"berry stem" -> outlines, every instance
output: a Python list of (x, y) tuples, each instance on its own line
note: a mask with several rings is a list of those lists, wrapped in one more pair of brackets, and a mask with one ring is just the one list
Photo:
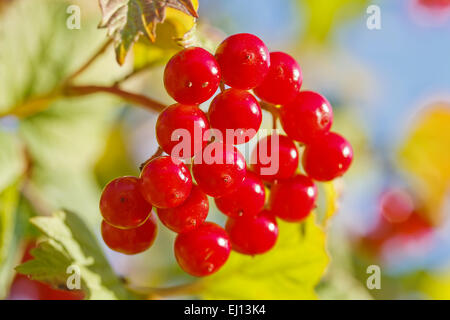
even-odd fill
[(226, 90), (225, 85), (223, 81), (220, 81), (219, 86), (221, 92), (224, 92)]
[(272, 126), (274, 130), (277, 129), (277, 121), (279, 117), (279, 108), (275, 105), (263, 101), (258, 102), (260, 103), (261, 109), (268, 111), (272, 116)]
[(148, 159), (140, 165), (140, 171), (142, 171), (146, 164), (153, 160), (154, 159), (162, 155), (163, 151), (164, 150), (160, 147), (158, 147), (158, 148), (154, 154)]

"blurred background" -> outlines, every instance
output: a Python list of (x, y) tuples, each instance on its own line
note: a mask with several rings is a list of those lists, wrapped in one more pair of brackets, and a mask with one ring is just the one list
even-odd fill
[[(327, 229), (327, 246), (330, 262), (315, 291), (320, 299), (449, 299), (450, 292), (450, 0), (400, 0), (396, 1), (342, 0), (199, 0), (199, 18), (196, 33), (197, 40), (212, 51), (229, 34), (247, 32), (260, 36), (272, 51), (286, 51), (298, 60), (303, 70), (304, 80), (303, 88), (318, 91), (329, 99), (335, 111), (333, 130), (345, 135), (353, 145), (355, 156), (353, 165), (344, 179), (333, 184), (339, 196), (338, 210)], [(14, 198), (16, 220), (1, 219), (1, 240), (12, 239), (0, 259), (0, 296), (15, 299), (80, 298), (76, 295), (59, 292), (21, 276), (10, 277), (10, 271), (34, 242), (36, 231), (26, 222), (36, 209), (29, 197), (20, 197), (14, 191), (24, 175), (30, 174), (34, 191), (46, 205), (57, 208), (62, 207), (78, 212), (99, 237), (98, 201), (101, 190), (106, 183), (117, 176), (139, 174), (138, 168), (157, 148), (154, 131), (157, 114), (133, 107), (109, 95), (97, 95), (53, 101), (49, 110), (26, 117), (3, 115), (11, 108), (52, 89), (95, 52), (105, 39), (105, 31), (96, 28), (101, 16), (97, 1), (0, 0), (0, 169), (1, 211), (6, 212)], [(164, 64), (177, 49), (171, 44), (157, 41), (151, 50), (139, 43), (125, 65), (119, 68), (111, 49), (79, 78), (78, 82), (109, 85), (135, 68), (143, 71), (123, 84), (124, 88), (141, 92), (169, 105), (172, 101), (163, 89), (162, 74)], [(151, 286), (163, 286), (186, 279), (170, 254), (174, 234), (161, 227), (156, 243), (148, 252), (131, 257), (112, 252), (101, 243), (114, 270), (131, 282)], [(67, 7), (70, 3), (81, 7), (81, 29), (66, 29)], [(378, 265), (381, 269), (381, 289), (369, 290), (366, 285), (369, 265)], [(379, 9), (380, 28), (371, 30), (367, 24), (374, 13), (372, 5)], [(224, 222), (214, 207), (211, 214), (212, 220)], [(270, 128), (271, 118), (265, 113), (264, 125)], [(157, 35), (168, 31), (160, 26)], [(29, 173), (30, 158), (34, 169)]]

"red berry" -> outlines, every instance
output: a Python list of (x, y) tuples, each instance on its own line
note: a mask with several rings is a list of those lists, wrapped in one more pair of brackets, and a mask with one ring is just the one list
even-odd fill
[(100, 210), (103, 217), (108, 223), (118, 228), (124, 229), (137, 227), (142, 224), (150, 215), (152, 207), (142, 196), (139, 189), (139, 179), (134, 177), (120, 177), (109, 182), (103, 190), (100, 201)]
[(264, 185), (261, 179), (251, 172), (247, 172), (243, 182), (234, 192), (219, 198), (215, 198), (215, 202), (218, 209), (225, 214), (231, 217), (248, 216), (253, 216), (258, 214), (263, 209), (265, 201), (265, 192)]
[(192, 179), (189, 171), (184, 163), (175, 164), (169, 156), (163, 156), (154, 159), (145, 166), (141, 173), (141, 192), (145, 199), (156, 207), (159, 208), (171, 208), (181, 205), (189, 196), (192, 186)]
[(301, 69), (297, 62), (288, 54), (281, 52), (272, 52), (270, 55), (270, 65), (269, 72), (262, 83), (254, 89), (254, 93), (260, 98), (272, 104), (285, 104), (291, 102), (299, 92), (303, 81)]
[(162, 223), (168, 228), (177, 233), (184, 232), (194, 228), (202, 224), (207, 218), (209, 207), (208, 199), (205, 193), (203, 193), (197, 185), (193, 185), (190, 195), (184, 203), (177, 207), (166, 209), (157, 209), (157, 213)]
[(111, 249), (129, 255), (140, 253), (148, 249), (153, 243), (156, 237), (157, 229), (156, 219), (153, 213), (143, 224), (137, 228), (127, 229), (118, 229), (104, 221), (102, 221), (101, 230), (102, 237), (106, 245)]
[(279, 218), (289, 222), (299, 222), (306, 218), (314, 208), (317, 196), (317, 188), (312, 179), (303, 175), (297, 175), (287, 180), (279, 181), (274, 184), (271, 189), (269, 203), (270, 210)]
[[(179, 104), (175, 104), (166, 108), (159, 116), (156, 125), (156, 134), (157, 140), (163, 151), (170, 155), (180, 158), (190, 158), (194, 155), (196, 150), (201, 151), (207, 142), (202, 139), (205, 133), (209, 128), (208, 120), (204, 112), (196, 106), (183, 105)], [(187, 146), (186, 149), (176, 150), (173, 155), (172, 153), (173, 148), (179, 144)], [(174, 131), (182, 129), (185, 133), (182, 132), (172, 137)], [(188, 139), (186, 145), (184, 139)]]
[(197, 105), (211, 98), (216, 91), (219, 85), (221, 76), (219, 66), (213, 55), (201, 48), (197, 47), (189, 47), (175, 54), (169, 61), (166, 66), (164, 74), (164, 84), (167, 91), (171, 97), (181, 104), (192, 105)]
[(205, 223), (189, 231), (178, 234), (174, 246), (175, 256), (178, 263), (183, 270), (191, 275), (200, 277), (209, 275), (219, 270), (228, 259), (231, 249), (229, 238), (225, 230), (216, 224), (209, 222)]
[(263, 41), (254, 35), (246, 33), (242, 33), (233, 35), (225, 39), (219, 46), (216, 52), (215, 56), (220, 66), (223, 80), (226, 84), (234, 88), (246, 90), (252, 89), (261, 83), (269, 71), (270, 61), (270, 55), (268, 50)]
[(330, 130), (333, 120), (333, 112), (330, 103), (320, 94), (310, 91), (301, 91), (293, 101), (281, 107), (280, 114), (281, 123), (286, 134), (292, 139), (305, 143), (309, 143), (318, 136)]
[(222, 134), (223, 140), (228, 142), (227, 135), (227, 131), (231, 134), (230, 138), (233, 138), (233, 144), (240, 144), (248, 142), (256, 134), (260, 127), (262, 120), (262, 113), (258, 102), (253, 95), (246, 91), (234, 89), (229, 89), (217, 95), (212, 102), (208, 113), (210, 121), (212, 127), (219, 130)]
[(200, 188), (207, 194), (213, 197), (220, 197), (235, 191), (242, 183), (246, 174), (246, 164), (245, 159), (241, 153), (232, 145), (225, 146), (224, 144), (217, 142), (213, 142), (206, 147), (201, 154), (196, 155), (193, 160), (193, 165), (192, 169), (193, 175)]
[(271, 182), (280, 179), (286, 179), (294, 176), (299, 164), (299, 156), (297, 148), (293, 141), (286, 136), (274, 134), (263, 138), (258, 142), (251, 155), (252, 170), (259, 175), (263, 180)]
[(417, 0), (418, 4), (429, 9), (434, 10), (443, 10), (448, 8), (449, 6), (450, 8), (450, 1), (448, 0)]
[(226, 224), (226, 231), (228, 232), (233, 250), (243, 254), (252, 255), (261, 254), (270, 250), (275, 244), (278, 237), (278, 228), (276, 220), (274, 216), (266, 211), (262, 211), (258, 216), (246, 216), (235, 218), (229, 218)]
[(302, 159), (303, 167), (308, 176), (317, 181), (329, 181), (343, 175), (349, 168), (353, 158), (353, 151), (349, 142), (341, 136), (332, 132), (330, 132), (318, 138), (312, 143), (305, 148)]
[(415, 208), (414, 201), (411, 195), (405, 190), (392, 188), (388, 190), (381, 195), (380, 204), (380, 210), (383, 217), (391, 223), (399, 223), (404, 221), (408, 219), (413, 212)]

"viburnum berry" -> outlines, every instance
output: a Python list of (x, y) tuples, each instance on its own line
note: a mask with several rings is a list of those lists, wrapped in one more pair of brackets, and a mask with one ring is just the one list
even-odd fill
[(269, 201), (269, 207), (272, 213), (281, 219), (290, 222), (299, 222), (303, 220), (308, 216), (315, 206), (317, 195), (317, 188), (312, 179), (304, 175), (300, 175), (300, 174), (286, 180), (278, 181), (272, 185)]
[[(190, 158), (195, 154), (195, 150), (201, 151), (208, 141), (203, 139), (205, 133), (209, 128), (208, 120), (206, 115), (198, 106), (194, 106), (178, 104), (174, 104), (166, 108), (159, 116), (156, 125), (156, 138), (163, 151), (172, 156), (183, 158)], [(179, 144), (183, 144), (183, 139), (190, 139), (186, 145), (189, 146), (189, 150), (185, 149), (177, 150), (172, 154), (173, 148)], [(176, 130), (182, 130), (185, 132), (181, 132), (172, 136)]]
[(220, 198), (215, 198), (215, 203), (218, 209), (229, 217), (250, 216), (255, 216), (263, 209), (265, 201), (265, 190), (263, 182), (258, 176), (253, 173), (248, 171), (244, 180), (240, 186), (233, 192)]
[(234, 88), (246, 90), (252, 89), (261, 83), (269, 71), (270, 61), (270, 55), (268, 50), (263, 41), (254, 35), (246, 33), (241, 33), (230, 36), (221, 43), (216, 51), (215, 56), (220, 66), (223, 80), (226, 84)]
[(289, 103), (282, 106), (280, 110), (280, 118), (283, 129), (290, 138), (299, 142), (308, 143), (322, 134), (329, 131), (332, 125), (333, 119), (333, 112), (330, 103), (321, 95), (312, 91), (301, 91), (292, 102)]
[(141, 172), (140, 181), (140, 189), (143, 196), (149, 203), (158, 208), (172, 208), (181, 205), (188, 197), (191, 191), (192, 185), (192, 179), (189, 171), (184, 163), (175, 164), (169, 156), (162, 156), (154, 159), (147, 163)]
[(209, 208), (209, 202), (206, 194), (202, 192), (198, 186), (194, 185), (189, 196), (185, 202), (179, 206), (174, 208), (162, 209), (158, 208), (157, 213), (160, 220), (166, 227), (177, 233), (188, 231), (202, 224), (207, 219)]
[(353, 158), (353, 151), (349, 142), (341, 136), (333, 132), (329, 132), (314, 140), (314, 142), (306, 146), (302, 159), (303, 167), (308, 176), (317, 181), (329, 181), (343, 175), (349, 168)]
[(212, 54), (202, 48), (196, 47), (189, 47), (179, 52), (172, 57), (167, 64), (164, 73), (164, 84), (167, 91), (171, 97), (181, 104), (192, 105), (197, 105), (211, 98), (218, 88), (220, 82), (221, 76), (219, 65)]
[(295, 175), (297, 169), (299, 164), (299, 154), (295, 143), (288, 137), (284, 135), (273, 134), (265, 137), (259, 140), (252, 153), (251, 158), (251, 169), (265, 181), (272, 182), (276, 180), (289, 178)]
[(207, 194), (213, 197), (220, 197), (235, 191), (242, 183), (246, 175), (246, 164), (245, 159), (241, 153), (232, 145), (227, 146), (219, 142), (214, 142), (205, 147), (202, 153), (196, 155), (193, 159), (192, 173), (195, 179), (200, 188)]
[(108, 183), (102, 193), (100, 201), (100, 210), (104, 220), (115, 227), (124, 229), (137, 227), (143, 224), (145, 220), (149, 217), (152, 207), (143, 197), (140, 192), (139, 185), (139, 178), (127, 176), (115, 179)]
[(136, 254), (144, 251), (151, 247), (157, 235), (157, 225), (155, 216), (152, 213), (149, 218), (139, 227), (128, 229), (120, 229), (110, 225), (106, 222), (102, 220), (101, 229), (102, 237), (106, 245), (111, 249), (129, 255)]
[(229, 235), (231, 244), (233, 250), (243, 254), (250, 255), (262, 254), (270, 250), (276, 243), (278, 236), (278, 226), (275, 218), (269, 211), (262, 211), (256, 216), (246, 216), (228, 219), (225, 228)]
[(254, 88), (254, 92), (258, 97), (267, 102), (274, 104), (285, 104), (291, 102), (299, 92), (302, 84), (303, 78), (301, 69), (297, 62), (288, 54), (281, 52), (272, 52), (270, 55), (270, 66), (269, 71), (264, 80), (258, 87)]
[[(111, 249), (127, 254), (136, 254), (149, 248), (155, 240), (157, 228), (153, 206), (164, 225), (178, 234), (174, 244), (175, 257), (182, 270), (194, 276), (206, 276), (217, 272), (229, 258), (231, 249), (246, 255), (263, 254), (275, 246), (278, 236), (277, 218), (290, 222), (302, 222), (316, 206), (317, 188), (313, 180), (328, 181), (343, 174), (350, 166), (353, 156), (352, 148), (344, 138), (330, 131), (333, 120), (333, 112), (330, 103), (321, 95), (312, 91), (300, 91), (303, 79), (301, 68), (292, 56), (282, 52), (269, 52), (264, 43), (254, 35), (244, 33), (230, 36), (220, 44), (214, 56), (204, 49), (197, 47), (186, 48), (173, 56), (167, 64), (164, 73), (164, 85), (169, 95), (178, 102), (163, 109), (156, 123), (156, 137), (161, 150), (171, 156), (154, 156), (146, 162), (139, 178), (125, 177), (115, 179), (106, 186), (100, 200), (100, 208), (104, 219), (101, 226), (103, 240)], [(251, 157), (251, 171), (247, 171), (245, 158), (234, 145), (246, 143), (256, 135), (262, 123), (262, 106), (272, 112), (274, 121), (279, 117), (286, 135), (273, 134), (258, 141)], [(208, 195), (214, 198), (217, 208), (228, 216), (225, 229), (212, 222), (206, 222), (209, 209)], [(220, 84), (231, 86), (227, 90), (223, 90), (212, 100), (207, 115), (198, 106), (214, 96)], [(302, 161), (306, 175), (299, 174), (299, 152), (294, 140), (305, 144)], [(266, 191), (264, 182), (270, 183), (270, 193), (266, 209)], [(188, 168), (181, 160), (191, 159), (192, 177)]]
[(194, 276), (200, 277), (209, 275), (216, 272), (222, 267), (229, 257), (231, 249), (229, 238), (225, 230), (216, 224), (211, 222), (206, 222), (201, 225), (189, 231), (178, 234), (175, 241), (174, 249), (177, 262), (184, 271)]
[(240, 144), (248, 142), (256, 134), (260, 127), (262, 120), (262, 112), (258, 102), (252, 94), (246, 91), (234, 89), (231, 88), (219, 94), (213, 99), (208, 112), (211, 127), (212, 127), (221, 131), (223, 139), (227, 142), (227, 131), (232, 133), (233, 140), (233, 144)]

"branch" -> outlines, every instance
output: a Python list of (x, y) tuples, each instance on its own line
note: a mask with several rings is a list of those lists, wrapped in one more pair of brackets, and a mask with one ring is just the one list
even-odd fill
[(143, 95), (123, 90), (116, 86), (109, 87), (105, 86), (99, 86), (89, 85), (87, 86), (69, 86), (64, 89), (64, 94), (68, 96), (81, 96), (93, 94), (98, 93), (107, 93), (115, 95), (127, 101), (141, 106), (146, 109), (155, 111), (159, 112), (165, 109), (165, 105)]
[(113, 41), (109, 38), (92, 57), (77, 70), (63, 81), (62, 84), (50, 92), (38, 97), (33, 98), (18, 105), (5, 112), (0, 112), (0, 118), (6, 116), (12, 115), (20, 118), (24, 118), (46, 110), (55, 99), (67, 96), (81, 96), (99, 93), (107, 93), (115, 95), (127, 101), (145, 108), (146, 109), (161, 112), (166, 106), (157, 101), (140, 94), (130, 92), (120, 89), (119, 84), (140, 72), (146, 68), (135, 70), (123, 79), (118, 80), (112, 87), (91, 85), (81, 86), (72, 85), (73, 80), (81, 74), (93, 64), (108, 48)]

